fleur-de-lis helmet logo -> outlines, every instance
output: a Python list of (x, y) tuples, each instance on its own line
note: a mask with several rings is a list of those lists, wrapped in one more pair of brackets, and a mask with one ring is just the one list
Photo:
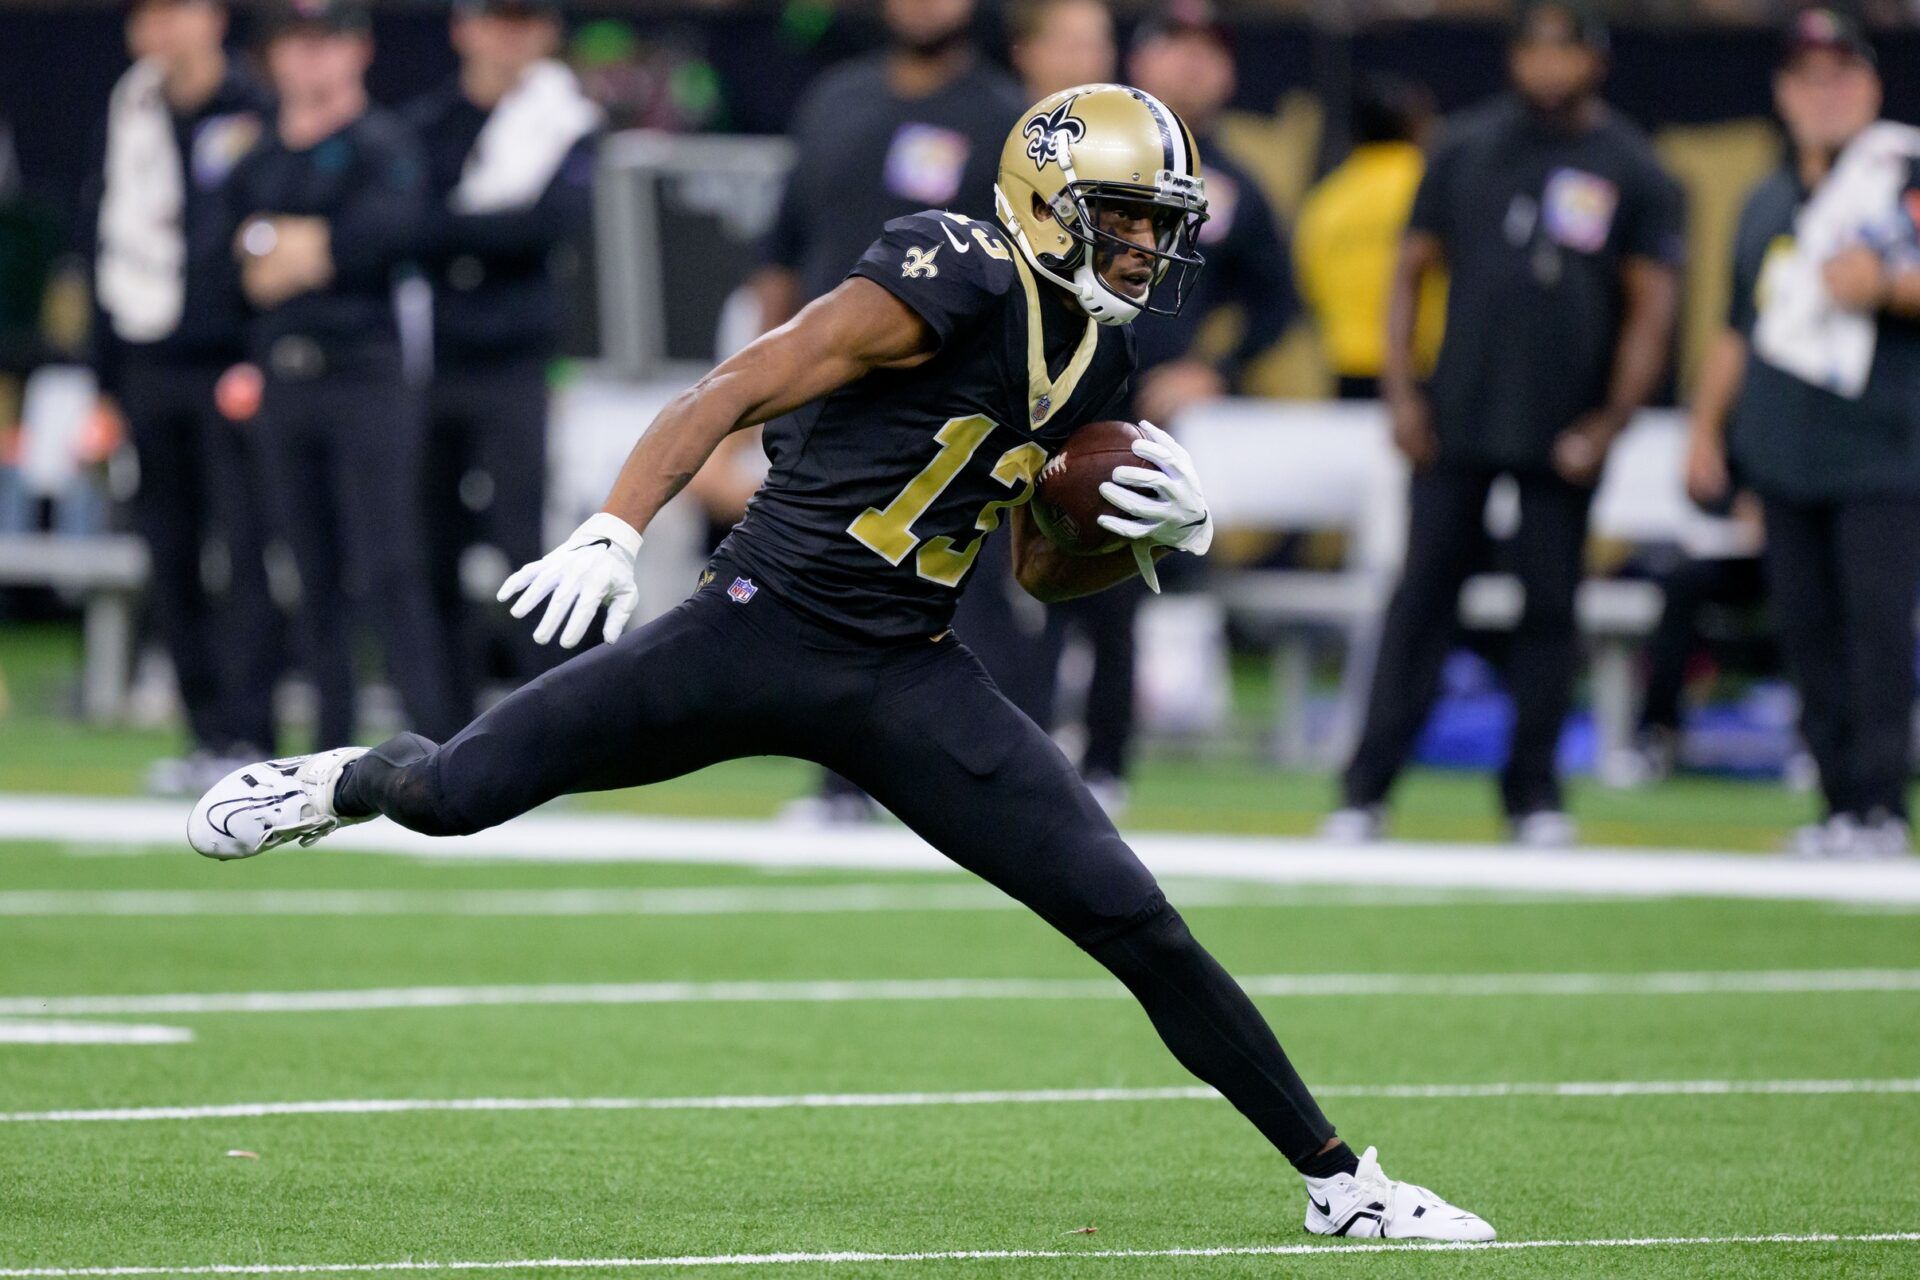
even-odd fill
[(1043, 170), (1054, 157), (1055, 138), (1063, 135), (1068, 142), (1076, 142), (1084, 138), (1086, 131), (1085, 123), (1069, 114), (1074, 98), (1064, 100), (1050, 112), (1034, 115), (1023, 125), (1023, 133), (1028, 139), (1026, 153), (1038, 170)]

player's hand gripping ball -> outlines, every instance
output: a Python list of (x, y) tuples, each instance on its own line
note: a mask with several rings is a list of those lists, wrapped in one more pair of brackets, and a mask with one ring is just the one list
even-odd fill
[(1122, 514), (1101, 495), (1101, 486), (1112, 480), (1118, 467), (1136, 464), (1133, 444), (1149, 439), (1144, 430), (1130, 422), (1109, 420), (1090, 423), (1078, 429), (1041, 470), (1031, 507), (1036, 522), (1047, 539), (1067, 554), (1078, 556), (1104, 555), (1120, 548), (1125, 539), (1099, 526), (1100, 517)]
[(1035, 521), (1052, 543), (1071, 555), (1104, 555), (1130, 542), (1147, 547), (1163, 545), (1204, 555), (1211, 543), (1213, 524), (1189, 453), (1169, 435), (1154, 424), (1101, 421), (1080, 428), (1041, 471), (1033, 503)]

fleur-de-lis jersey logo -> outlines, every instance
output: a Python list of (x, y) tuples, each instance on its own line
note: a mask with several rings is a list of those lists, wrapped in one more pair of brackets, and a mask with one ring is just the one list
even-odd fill
[(1026, 153), (1040, 171), (1054, 158), (1055, 138), (1062, 135), (1068, 142), (1077, 142), (1084, 138), (1086, 132), (1085, 123), (1069, 114), (1074, 100), (1068, 97), (1050, 112), (1031, 116), (1023, 127), (1023, 133), (1028, 139)]
[(906, 252), (901, 274), (906, 278), (916, 278), (935, 277), (940, 273), (933, 260), (939, 251), (940, 245), (931, 248), (911, 247)]

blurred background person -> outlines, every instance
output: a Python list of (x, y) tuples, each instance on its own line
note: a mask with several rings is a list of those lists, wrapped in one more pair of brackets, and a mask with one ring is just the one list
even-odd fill
[[(224, 50), (228, 12), (217, 0), (137, 0), (127, 7), (126, 36), (134, 63), (117, 84), (107, 107), (101, 163), (92, 186), (89, 224), (94, 236), (94, 366), (105, 401), (124, 418), (139, 467), (132, 518), (150, 553), (149, 613), (173, 669), (191, 746), (186, 759), (157, 762), (148, 781), (159, 791), (191, 793), (244, 759), (276, 750), (272, 702), (278, 630), (266, 576), (260, 495), (251, 434), (216, 411), (215, 389), (223, 372), (242, 358), (243, 336), (224, 196), (235, 166), (259, 139), (271, 106), (264, 88)], [(215, 591), (206, 573), (210, 543), (224, 545), (224, 590)]]
[[(1230, 35), (1204, 0), (1175, 0), (1136, 30), (1126, 67), (1130, 83), (1160, 99), (1189, 125), (1199, 146), (1207, 188), (1210, 215), (1199, 236), (1207, 264), (1177, 316), (1143, 315), (1135, 326), (1138, 342), (1135, 406), (1140, 416), (1158, 424), (1170, 423), (1188, 404), (1237, 391), (1248, 364), (1277, 342), (1298, 313), (1284, 229), (1253, 174), (1238, 162), (1215, 132), (1221, 114), (1236, 92), (1236, 71)], [(1238, 338), (1224, 355), (1210, 356), (1201, 345), (1202, 331), (1228, 307), (1238, 312)]]
[[(983, 58), (975, 42), (975, 0), (886, 0), (881, 8), (887, 47), (825, 72), (796, 107), (792, 136), (797, 152), (775, 223), (764, 248), (766, 264), (753, 279), (764, 327), (773, 328), (840, 282), (888, 220), (932, 207), (982, 219), (994, 217), (992, 189), (1001, 146), (1028, 99), (1019, 85)], [(820, 797), (795, 802), (785, 814), (792, 821), (865, 821), (875, 813), (871, 802), (856, 789), (829, 774)], [(723, 477), (701, 486), (711, 494), (737, 493), (751, 474), (739, 453), (753, 446), (746, 432), (707, 463)]]
[[(1515, 92), (1454, 122), (1435, 149), (1416, 196), (1394, 277), (1382, 381), (1396, 445), (1413, 465), (1404, 573), (1388, 608), (1362, 736), (1342, 779), (1342, 807), (1326, 822), (1325, 835), (1344, 840), (1375, 838), (1384, 828), (1384, 802), (1433, 706), (1443, 663), (1459, 629), (1459, 590), (1485, 552), (1487, 496), (1496, 477), (1511, 475), (1519, 492), (1520, 528), (1507, 549), (1525, 599), (1505, 665), (1516, 718), (1499, 788), (1511, 835), (1525, 845), (1562, 846), (1576, 838), (1564, 805), (1555, 758), (1579, 660), (1574, 594), (1582, 576), (1591, 501), (1609, 446), (1660, 385), (1672, 336), (1685, 231), (1680, 193), (1642, 134), (1599, 99), (1609, 45), (1601, 19), (1577, 0), (1539, 0), (1522, 8), (1509, 53)], [(1450, 274), (1445, 335), (1429, 388), (1417, 381), (1414, 345), (1419, 298), (1428, 273), (1444, 266)]]
[[(1426, 87), (1390, 76), (1363, 76), (1354, 94), (1350, 132), (1355, 144), (1347, 157), (1309, 190), (1300, 207), (1293, 239), (1295, 271), (1301, 295), (1343, 399), (1376, 399), (1384, 356), (1387, 301), (1400, 245), (1424, 166), (1423, 148), (1435, 111)], [(1444, 322), (1445, 288), (1443, 273), (1433, 272), (1423, 282), (1415, 334), (1416, 367), (1423, 375), (1432, 369)]]
[(1752, 192), (1742, 213), (1735, 247), (1731, 312), (1703, 373), (1693, 424), (1687, 486), (1699, 501), (1723, 501), (1734, 478), (1761, 494), (1766, 536), (1765, 565), (1773, 615), (1790, 675), (1801, 696), (1801, 733), (1818, 767), (1827, 819), (1796, 834), (1794, 850), (1810, 856), (1894, 856), (1911, 850), (1907, 791), (1915, 669), (1914, 606), (1920, 587), (1920, 240), (1920, 132), (1878, 122), (1882, 92), (1873, 49), (1853, 22), (1830, 10), (1809, 10), (1793, 20), (1773, 88), (1792, 145), (1787, 163)]
[[(1136, 32), (1126, 61), (1128, 82), (1163, 101), (1188, 124), (1198, 145), (1207, 185), (1209, 216), (1198, 237), (1207, 265), (1177, 315), (1144, 314), (1133, 324), (1138, 360), (1132, 416), (1161, 424), (1172, 424), (1189, 405), (1235, 391), (1249, 363), (1277, 342), (1297, 310), (1282, 227), (1255, 178), (1221, 145), (1214, 127), (1237, 87), (1229, 34), (1202, 0), (1178, 0), (1150, 16)], [(1105, 592), (1052, 606), (1055, 613), (1089, 648), (1092, 661), (1084, 703), (1085, 742), (1079, 765), (1090, 789), (1111, 814), (1125, 811), (1135, 736), (1136, 625), (1146, 586), (1133, 580)], [(1239, 337), (1224, 354), (1209, 354), (1202, 334), (1228, 310), (1236, 314)]]
[[(585, 97), (571, 69), (556, 59), (563, 23), (556, 0), (457, 0), (450, 35), (461, 65), (454, 81), (414, 102), (406, 114), (426, 150), (428, 201), (419, 247), (420, 264), (433, 286), (433, 373), (429, 389), (424, 508), (433, 590), (441, 626), (451, 645), (450, 670), (462, 715), (472, 711), (492, 628), (468, 605), (461, 578), (462, 555), (477, 543), (496, 548), (509, 568), (540, 558), (547, 478), (548, 372), (562, 323), (563, 285), (556, 277), (556, 255), (582, 240), (590, 226), (600, 109)], [(533, 644), (527, 627), (512, 626), (501, 632), (516, 683), (552, 666), (553, 654)]]
[(1016, 6), (1011, 12), (1011, 62), (1020, 78), (1028, 102), (1036, 102), (1055, 93), (1079, 85), (1112, 82), (1116, 72), (1117, 48), (1112, 14), (1103, 0), (1037, 0)]
[(983, 220), (993, 217), (992, 187), (1001, 145), (1027, 100), (1018, 84), (982, 56), (975, 43), (975, 0), (883, 0), (886, 48), (823, 73), (796, 107), (791, 135), (797, 152), (775, 225), (764, 248), (765, 265), (755, 279), (765, 329), (776, 326), (840, 282), (888, 220), (928, 208), (946, 209)]
[(230, 191), (243, 290), (253, 309), (248, 343), (265, 379), (258, 426), (271, 477), (269, 496), (299, 573), (298, 629), (304, 665), (320, 696), (316, 736), (323, 741), (355, 741), (354, 618), (374, 624), (409, 724), (436, 739), (457, 729), (466, 717), (452, 696), (446, 671), (446, 645), (434, 612), (426, 572), (426, 534), (420, 514), (422, 423), (416, 396), (403, 374), (394, 296), (395, 275), (418, 243), (427, 207), (425, 158), (400, 118), (369, 104), (363, 80), (373, 52), (366, 11), (348, 0), (292, 0), (268, 14), (263, 54), (280, 104), (276, 125), (235, 171)]

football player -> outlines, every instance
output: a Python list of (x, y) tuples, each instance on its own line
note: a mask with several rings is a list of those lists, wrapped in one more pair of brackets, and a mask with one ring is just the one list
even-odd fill
[[(535, 639), (576, 646), (602, 609), (607, 642), (533, 680), (442, 745), (405, 733), (373, 749), (343, 748), (239, 769), (201, 799), (190, 820), (190, 843), (211, 858), (242, 858), (381, 815), (428, 835), (458, 835), (494, 826), (564, 793), (645, 785), (738, 756), (782, 754), (818, 762), (857, 783), (942, 853), (1031, 908), (1124, 982), (1180, 1062), (1230, 1100), (1307, 1179), (1306, 1229), (1320, 1234), (1478, 1241), (1494, 1237), (1484, 1220), (1382, 1173), (1373, 1149), (1358, 1157), (1335, 1133), (1252, 1002), (1199, 943), (1047, 736), (1005, 700), (947, 625), (954, 598), (986, 536), (1010, 524), (1018, 580), (1045, 601), (1093, 592), (1152, 569), (1158, 555), (1207, 551), (1214, 527), (1186, 451), (1155, 428), (1101, 490), (1117, 511), (1100, 522), (1130, 545), (1102, 557), (1068, 557), (1038, 534), (1026, 506), (1042, 464), (1076, 429), (1124, 405), (1134, 352), (1128, 323), (1144, 311), (1175, 311), (1200, 260), (1194, 237), (1207, 212), (1198, 156), (1190, 130), (1156, 98), (1124, 86), (1090, 84), (1044, 98), (1012, 130), (999, 161), (996, 225), (931, 211), (893, 220), (839, 287), (725, 362), (672, 402), (634, 446), (603, 510), (500, 590), (520, 617), (546, 602)], [(685, 603), (628, 635), (621, 632), (635, 605), (634, 564), (647, 524), (728, 434), (763, 422), (772, 473)]]

